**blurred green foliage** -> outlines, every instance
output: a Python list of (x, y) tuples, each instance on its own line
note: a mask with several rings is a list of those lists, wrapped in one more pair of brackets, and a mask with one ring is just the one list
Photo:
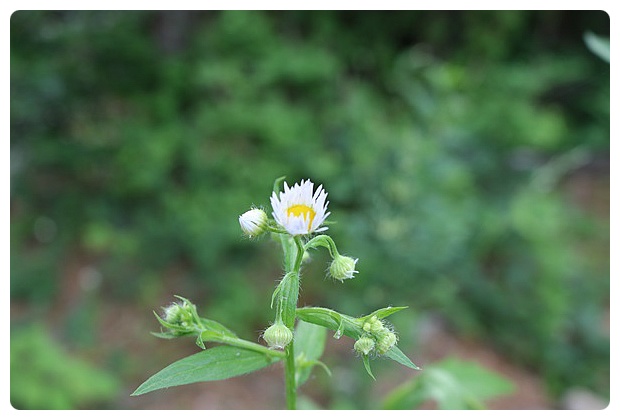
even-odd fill
[(498, 374), (488, 370), (474, 362), (470, 362), (453, 358), (449, 358), (425, 367), (424, 372), (410, 382), (400, 385), (385, 398), (382, 409), (409, 409), (416, 408), (425, 402), (434, 401), (440, 409), (456, 410), (477, 409), (485, 409), (484, 401), (514, 392), (515, 388), (514, 384)]
[(120, 385), (117, 378), (68, 353), (57, 341), (52, 338), (42, 324), (33, 324), (26, 327), (22, 326), (11, 334), (10, 347), (10, 357), (11, 383), (10, 390), (12, 407), (18, 409), (48, 410), (53, 409), (63, 410), (93, 408), (106, 408), (108, 404), (116, 398), (120, 390)]
[(329, 191), (333, 236), (342, 252), (359, 258), (359, 278), (344, 285), (326, 285), (324, 272), (310, 268), (305, 274), (300, 304), (329, 305), (345, 313), (361, 314), (390, 303), (443, 314), (459, 331), (493, 342), (505, 355), (542, 373), (554, 395), (576, 384), (606, 395), (609, 390), (609, 340), (600, 324), (609, 303), (609, 221), (571, 202), (566, 186), (573, 175), (587, 170), (608, 183), (605, 162), (609, 161), (609, 65), (590, 52), (582, 39), (586, 30), (608, 37), (610, 19), (604, 12), (514, 11), (464, 12), (224, 12), (18, 11), (11, 17), (11, 300), (46, 307), (59, 299), (63, 265), (76, 252), (94, 258), (102, 277), (100, 298), (155, 307), (174, 294), (191, 296), (213, 317), (241, 333), (254, 333), (268, 324), (270, 292), (281, 273), (275, 270), (277, 247), (243, 240), (235, 217), (253, 204), (267, 207), (273, 179), (285, 174), (289, 183), (309, 177)]

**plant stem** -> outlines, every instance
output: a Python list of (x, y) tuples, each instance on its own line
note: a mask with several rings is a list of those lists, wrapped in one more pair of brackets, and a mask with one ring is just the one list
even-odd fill
[[(296, 409), (296, 391), (297, 387), (296, 380), (296, 372), (294, 348), (294, 339), (285, 348), (286, 357), (285, 362), (285, 378), (286, 390), (287, 408), (292, 410)], [(300, 272), (304, 251), (304, 246), (299, 236), (295, 236), (294, 240), (297, 247), (293, 269), (292, 271), (297, 274), (296, 279), (291, 285), (294, 287), (287, 288), (282, 298), (291, 303), (297, 304), (299, 292), (299, 282)], [(285, 320), (285, 325), (290, 329), (294, 331), (296, 315), (290, 318)]]
[(286, 393), (287, 409), (292, 410), (296, 410), (296, 381), (295, 360), (293, 344), (293, 340), (288, 346), (287, 346), (285, 350), (286, 354), (285, 365), (285, 373)]
[(282, 359), (287, 356), (283, 352), (271, 349), (256, 343), (241, 339), (222, 336), (218, 337), (217, 338), (209, 335), (204, 336), (205, 341), (212, 341), (232, 346), (246, 349), (258, 352), (264, 354), (269, 357), (273, 357), (277, 358)]

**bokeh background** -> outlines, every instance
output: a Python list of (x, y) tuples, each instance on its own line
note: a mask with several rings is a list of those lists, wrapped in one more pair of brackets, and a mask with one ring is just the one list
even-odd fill
[[(128, 397), (142, 381), (172, 361), (200, 350), (189, 340), (164, 341), (149, 334), (160, 329), (153, 314), (180, 294), (195, 302), (201, 315), (222, 322), (245, 339), (256, 340), (272, 319), (268, 301), (281, 272), (278, 243), (243, 239), (236, 218), (252, 205), (267, 207), (274, 178), (285, 175), (290, 184), (308, 177), (329, 191), (331, 234), (342, 253), (359, 258), (357, 278), (342, 284), (326, 277), (327, 256), (318, 251), (304, 272), (300, 304), (331, 307), (343, 313), (361, 315), (387, 305), (410, 306), (392, 317), (403, 351), (421, 367), (448, 360), (474, 363), (512, 384), (511, 391), (485, 402), (489, 408), (604, 408), (609, 398), (609, 203), (610, 77), (608, 60), (597, 46), (609, 38), (609, 16), (603, 11), (413, 11), (379, 12), (18, 11), (11, 16), (11, 284), (11, 404), (21, 409), (283, 408), (283, 373), (276, 367), (225, 381), (184, 386), (137, 397)], [(301, 390), (305, 408), (379, 409), (393, 390), (421, 375), (384, 360), (372, 361), (377, 382), (368, 377), (348, 338), (329, 337), (323, 361), (333, 370), (331, 379), (319, 369)], [(432, 400), (421, 407), (438, 408)]]

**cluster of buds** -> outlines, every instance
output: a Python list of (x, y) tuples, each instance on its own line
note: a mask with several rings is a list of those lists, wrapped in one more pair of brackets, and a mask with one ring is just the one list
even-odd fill
[(391, 329), (382, 321), (375, 316), (373, 316), (363, 324), (364, 334), (355, 342), (354, 349), (358, 354), (366, 356), (374, 351), (379, 355), (383, 355), (396, 345), (397, 341), (397, 337)]
[(200, 321), (197, 314), (195, 305), (187, 300), (183, 300), (182, 302), (176, 302), (165, 308), (164, 307), (163, 318), (158, 318), (161, 324), (168, 329), (170, 333), (176, 336), (181, 336), (191, 334), (202, 329), (200, 326)]

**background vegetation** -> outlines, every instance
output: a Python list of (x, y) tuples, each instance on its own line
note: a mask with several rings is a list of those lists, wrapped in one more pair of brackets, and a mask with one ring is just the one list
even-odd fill
[[(424, 343), (417, 326), (431, 315), (441, 317), (454, 334), (483, 343), (541, 378), (552, 402), (576, 386), (609, 398), (609, 64), (586, 47), (585, 33), (609, 37), (609, 17), (603, 12), (523, 11), (430, 12), (208, 12), (18, 11), (11, 18), (11, 402), (17, 408), (131, 408), (127, 395), (150, 374), (175, 359), (173, 352), (193, 353), (192, 343), (160, 343), (147, 332), (158, 329), (151, 310), (167, 305), (176, 293), (191, 298), (205, 316), (225, 323), (245, 338), (255, 339), (271, 318), (268, 304), (275, 281), (280, 277), (278, 247), (268, 241), (252, 242), (242, 238), (236, 218), (253, 204), (267, 207), (272, 180), (284, 174), (290, 183), (308, 177), (327, 188), (334, 224), (331, 231), (342, 252), (359, 258), (359, 277), (343, 285), (332, 283), (315, 263), (305, 273), (300, 304), (325, 305), (346, 313), (362, 314), (389, 304), (411, 307), (394, 318), (404, 349), (417, 364), (416, 349)], [(371, 408), (374, 383), (365, 378), (359, 361), (347, 353), (332, 381), (356, 377), (348, 392), (316, 373), (315, 387), (333, 390), (316, 401), (323, 408)], [(41, 391), (41, 378), (55, 378), (55, 393)], [(64, 360), (77, 366), (58, 371)]]

